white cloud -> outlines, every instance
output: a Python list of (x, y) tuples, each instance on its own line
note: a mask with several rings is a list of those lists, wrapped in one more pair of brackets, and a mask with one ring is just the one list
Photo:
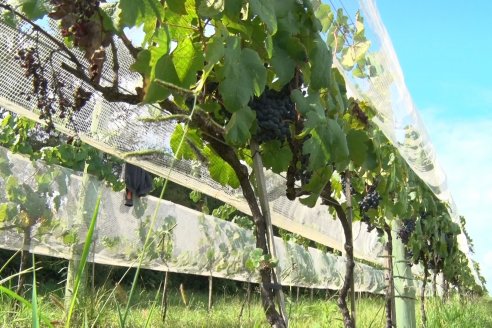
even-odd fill
[(492, 116), (488, 119), (475, 120), (445, 121), (446, 113), (440, 109), (434, 108), (420, 111), (425, 123), (440, 162), (447, 176), (448, 186), (456, 203), (459, 214), (464, 215), (467, 220), (467, 229), (473, 239), (475, 246), (476, 259), (480, 260), (482, 272), (488, 283), (488, 290), (492, 292), (492, 245), (490, 241), (492, 230), (492, 215), (490, 209), (492, 198), (492, 171), (490, 167), (492, 162)]

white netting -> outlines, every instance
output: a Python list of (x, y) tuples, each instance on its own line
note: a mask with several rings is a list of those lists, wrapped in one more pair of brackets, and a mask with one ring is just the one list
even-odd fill
[[(207, 169), (203, 167), (197, 173), (190, 161), (177, 161), (169, 175), (172, 158), (169, 141), (174, 126), (170, 123), (144, 123), (140, 118), (155, 115), (159, 110), (151, 106), (130, 105), (119, 103), (110, 103), (94, 92), (90, 101), (74, 115), (72, 121), (55, 118), (55, 124), (59, 130), (72, 134), (77, 133), (82, 140), (106, 152), (121, 157), (127, 152), (143, 150), (155, 150), (168, 154), (133, 158), (127, 160), (161, 176), (169, 176), (172, 181), (200, 191), (234, 206), (241, 211), (249, 214), (250, 210), (239, 189), (235, 190), (221, 185), (209, 176)], [(53, 41), (25, 26), (20, 29), (14, 29), (0, 22), (0, 58), (5, 74), (0, 81), (0, 105), (12, 111), (39, 121), (35, 96), (28, 100), (23, 92), (29, 92), (32, 86), (26, 82), (23, 70), (14, 58), (19, 49), (34, 46), (38, 47), (42, 62), (46, 64), (47, 76), (51, 77), (54, 72), (65, 84), (64, 92), (71, 93), (75, 83), (72, 75), (60, 68), (62, 62), (70, 63)], [(272, 212), (272, 223), (277, 226), (338, 250), (343, 250), (343, 231), (340, 223), (330, 216), (326, 206), (321, 205), (308, 209), (297, 201), (289, 201), (284, 195), (285, 179), (280, 176), (267, 173), (269, 195)], [(357, 222), (354, 226), (355, 257), (382, 263), (380, 256), (383, 249), (375, 232), (368, 234), (365, 224)], [(119, 90), (128, 93), (141, 83), (138, 75), (130, 71), (129, 67), (133, 62), (125, 47), (118, 42), (119, 73), (124, 89)], [(110, 86), (114, 77), (109, 65), (105, 65), (101, 85)], [(75, 51), (79, 60), (87, 66), (87, 63), (80, 52)], [(108, 52), (107, 62), (112, 63), (111, 52)], [(89, 85), (84, 84), (85, 89), (93, 91)], [(51, 29), (54, 36), (56, 29)]]
[[(440, 163), (425, 126), (414, 103), (404, 80), (404, 76), (390, 38), (378, 12), (375, 0), (348, 0), (347, 2), (356, 7), (360, 7), (366, 26), (366, 32), (371, 41), (370, 56), (372, 63), (381, 68), (379, 74), (368, 79), (358, 79), (346, 73), (346, 78), (351, 90), (358, 98), (369, 100), (377, 110), (378, 114), (374, 121), (396, 147), (414, 172), (424, 181), (438, 198), (449, 205), (449, 210), (452, 220), (456, 223), (460, 223), (455, 203), (448, 188), (446, 175)], [(466, 254), (471, 254), (465, 237), (462, 233), (458, 238), (460, 249)]]
[[(31, 198), (39, 197), (50, 211), (32, 228), (30, 252), (68, 259), (72, 257), (71, 244), (84, 243), (85, 233), (90, 222), (98, 194), (103, 192), (89, 260), (104, 264), (126, 266), (137, 265), (155, 209), (159, 206), (150, 244), (142, 267), (155, 270), (168, 271), (218, 277), (241, 281), (259, 282), (258, 274), (250, 272), (245, 264), (255, 246), (255, 240), (252, 231), (240, 227), (235, 224), (150, 196), (135, 200), (134, 207), (130, 208), (123, 205), (121, 193), (114, 192), (94, 177), (88, 177), (86, 184), (81, 176), (68, 169), (54, 165), (47, 165), (40, 161), (32, 162), (21, 156), (13, 154), (0, 147), (0, 201), (0, 205), (8, 202), (5, 185), (8, 179), (14, 179), (21, 188), (32, 190)], [(338, 290), (342, 287), (345, 270), (345, 258), (302, 246), (276, 238), (275, 242), (279, 263), (282, 285)], [(358, 263), (355, 268), (355, 287), (358, 292), (383, 293), (386, 283), (383, 271)], [(0, 247), (15, 250), (22, 248), (23, 233), (20, 228), (0, 229)], [(39, 185), (39, 181), (45, 181), (46, 177), (51, 181), (47, 195)], [(0, 226), (4, 228), (13, 222), (6, 220)]]

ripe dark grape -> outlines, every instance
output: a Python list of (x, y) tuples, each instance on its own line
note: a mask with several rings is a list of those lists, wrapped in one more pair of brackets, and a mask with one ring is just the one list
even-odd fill
[(370, 210), (371, 209), (377, 209), (379, 205), (379, 202), (381, 198), (378, 192), (376, 191), (374, 186), (371, 186), (368, 192), (359, 203), (359, 208), (361, 212), (366, 212)]
[(400, 238), (405, 245), (408, 244), (411, 235), (415, 229), (415, 225), (416, 223), (415, 219), (406, 219), (408, 220), (404, 220), (402, 225), (399, 231), (398, 232), (398, 238)]
[(256, 113), (259, 129), (256, 135), (258, 142), (261, 143), (266, 141), (277, 140), (284, 141), (290, 137), (289, 123), (295, 119), (295, 109), (294, 104), (290, 98), (288, 90), (284, 89), (280, 91), (276, 91), (267, 87), (260, 97), (256, 97), (248, 104)]
[[(379, 202), (381, 198), (379, 194), (376, 190), (376, 186), (370, 186), (368, 192), (358, 204), (361, 217), (361, 221), (368, 225), (367, 231), (370, 232), (376, 228), (371, 222), (370, 217), (365, 213), (372, 209), (377, 209), (379, 205)], [(353, 192), (351, 189), (351, 193), (354, 192), (355, 194), (355, 189)], [(343, 178), (342, 180), (342, 186), (343, 184)]]

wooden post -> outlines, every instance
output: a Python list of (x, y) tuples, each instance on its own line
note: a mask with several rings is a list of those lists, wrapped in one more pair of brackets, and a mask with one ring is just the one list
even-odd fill
[[(272, 225), (269, 202), (268, 200), (262, 160), (260, 153), (259, 146), (256, 141), (252, 140), (251, 143), (251, 149), (253, 156), (253, 170), (256, 181), (258, 197), (260, 202), (261, 209), (266, 222), (267, 240), (269, 247), (271, 256), (276, 258), (276, 251), (274, 243), (273, 229)], [(288, 327), (288, 319), (285, 307), (285, 301), (283, 291), (281, 286), (279, 269), (277, 265), (272, 271), (272, 276), (278, 303), (279, 303), (280, 312), (284, 320), (286, 327)]]
[[(353, 215), (353, 211), (351, 193), (351, 179), (350, 172), (351, 171), (347, 170), (345, 175), (346, 179), (345, 189), (344, 193), (345, 193), (347, 208), (347, 215), (348, 225), (350, 230), (352, 229)], [(356, 315), (355, 292), (355, 281), (354, 283), (355, 269), (350, 280), (350, 292), (349, 296), (351, 307), (351, 314), (353, 322), (353, 326), (356, 327)], [(353, 246), (353, 236), (350, 232), (352, 239), (349, 244)]]
[[(396, 324), (397, 328), (416, 328), (416, 322), (415, 307), (416, 301), (416, 289), (411, 268), (408, 264), (406, 257), (404, 245), (400, 239), (396, 238), (397, 233), (393, 233), (392, 242), (393, 240), (393, 260), (394, 288), (395, 292)], [(400, 220), (394, 220), (394, 229), (399, 229), (402, 224)]]
[(210, 312), (212, 308), (212, 300), (213, 282), (213, 278), (211, 274), (209, 277), (209, 286), (208, 303), (208, 311)]

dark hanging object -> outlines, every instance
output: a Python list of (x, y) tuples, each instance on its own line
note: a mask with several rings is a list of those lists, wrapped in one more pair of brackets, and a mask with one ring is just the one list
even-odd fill
[(124, 171), (125, 177), (126, 190), (125, 195), (125, 206), (133, 206), (133, 196), (141, 197), (147, 195), (151, 191), (152, 187), (152, 179), (149, 173), (141, 168), (126, 162)]

